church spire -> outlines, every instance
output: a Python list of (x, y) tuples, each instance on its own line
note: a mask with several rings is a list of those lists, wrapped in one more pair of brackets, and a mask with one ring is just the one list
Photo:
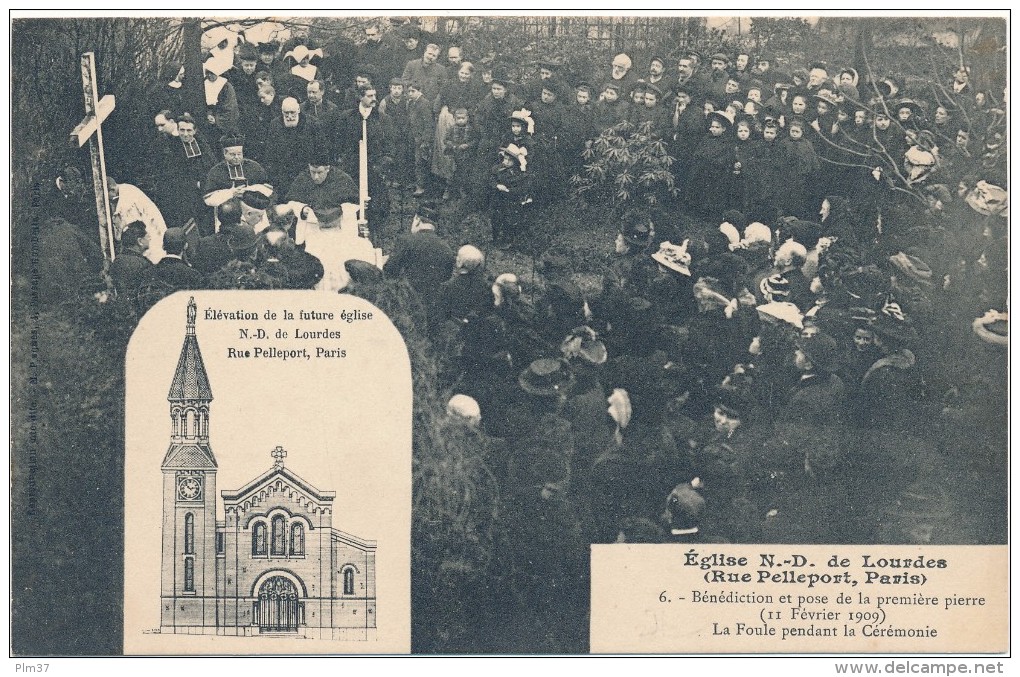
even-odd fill
[(181, 467), (186, 466), (215, 467), (216, 463), (209, 445), (209, 410), (213, 396), (197, 339), (195, 328), (197, 306), (192, 296), (187, 306), (186, 329), (183, 345), (168, 395), (171, 421), (171, 445), (164, 460), (164, 467)]
[(195, 333), (195, 322), (197, 311), (197, 306), (192, 296), (187, 307), (187, 322), (185, 339), (172, 383), (169, 391), (168, 398), (171, 402), (175, 401), (194, 400), (209, 402), (213, 397)]

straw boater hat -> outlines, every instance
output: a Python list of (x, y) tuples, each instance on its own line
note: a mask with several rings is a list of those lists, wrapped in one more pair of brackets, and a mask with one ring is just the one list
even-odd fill
[(518, 378), (519, 385), (526, 392), (533, 395), (548, 397), (556, 396), (566, 393), (574, 383), (574, 377), (563, 360), (548, 358), (541, 358), (532, 362), (529, 367), (521, 372)]
[(905, 253), (901, 252), (889, 257), (890, 262), (899, 270), (914, 280), (922, 283), (926, 285), (931, 285), (932, 270), (924, 261), (917, 257)]
[(676, 245), (668, 241), (662, 242), (660, 245), (659, 250), (651, 255), (652, 259), (663, 266), (686, 277), (691, 277), (690, 265), (691, 261), (691, 256), (687, 251), (690, 241), (689, 239), (685, 239), (681, 245)]
[(993, 310), (989, 310), (982, 316), (974, 320), (972, 327), (975, 334), (984, 341), (993, 345), (1008, 346), (1009, 342), (1009, 312), (1001, 312)]
[(772, 324), (776, 324), (781, 321), (786, 323), (798, 329), (803, 329), (803, 316), (797, 306), (791, 302), (783, 301), (777, 301), (755, 306), (757, 311), (761, 319)]

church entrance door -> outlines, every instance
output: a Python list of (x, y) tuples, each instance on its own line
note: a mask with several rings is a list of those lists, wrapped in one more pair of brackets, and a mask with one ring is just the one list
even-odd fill
[(299, 624), (299, 608), (298, 591), (293, 582), (282, 576), (275, 576), (266, 580), (260, 588), (257, 612), (257, 620), (261, 633), (288, 632), (296, 632)]

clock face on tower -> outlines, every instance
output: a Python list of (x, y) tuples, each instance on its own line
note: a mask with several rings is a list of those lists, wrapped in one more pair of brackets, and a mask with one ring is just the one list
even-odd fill
[(202, 485), (201, 480), (195, 477), (183, 477), (178, 482), (178, 496), (179, 500), (192, 501), (200, 499), (202, 494)]

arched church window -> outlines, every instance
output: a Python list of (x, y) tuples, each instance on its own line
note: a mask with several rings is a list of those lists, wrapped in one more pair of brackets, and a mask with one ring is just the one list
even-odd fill
[(192, 437), (196, 436), (197, 427), (196, 414), (193, 409), (188, 409), (186, 413), (185, 431), (184, 432), (186, 437)]
[(305, 534), (303, 524), (296, 522), (291, 526), (291, 540), (290, 547), (291, 555), (298, 555), (303, 556), (305, 553)]
[(259, 522), (254, 527), (252, 537), (252, 554), (256, 556), (263, 556), (267, 555), (267, 536), (266, 532), (267, 528), (265, 523)]
[(352, 567), (347, 567), (343, 573), (343, 594), (348, 595), (354, 595), (354, 571)]
[(185, 554), (194, 554), (194, 514), (189, 512), (185, 516), (184, 539), (184, 550)]
[(194, 557), (186, 557), (184, 561), (184, 592), (195, 592), (194, 581)]
[(282, 556), (286, 555), (286, 532), (285, 521), (282, 516), (277, 516), (272, 519), (272, 537), (271, 554), (275, 556)]

